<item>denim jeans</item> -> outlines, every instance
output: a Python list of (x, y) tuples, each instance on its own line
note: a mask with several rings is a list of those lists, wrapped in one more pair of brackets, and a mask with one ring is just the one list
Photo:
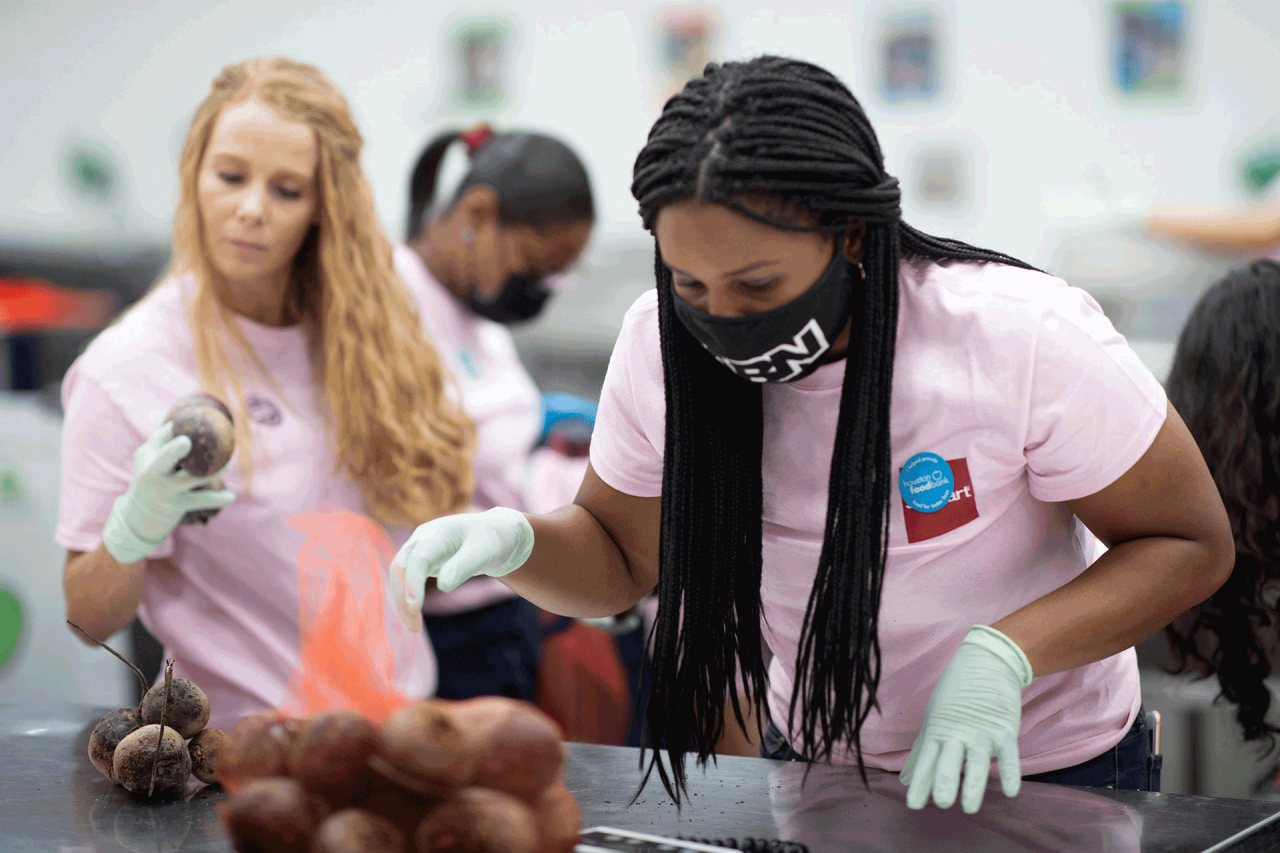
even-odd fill
[[(1027, 781), (1079, 786), (1159, 792), (1162, 756), (1153, 754), (1154, 733), (1148, 723), (1145, 708), (1140, 708), (1137, 718), (1124, 738), (1114, 747), (1094, 758), (1070, 767), (1022, 777)], [(769, 721), (762, 738), (760, 752), (763, 758), (788, 761), (807, 761), (804, 757), (795, 751), (773, 722)]]

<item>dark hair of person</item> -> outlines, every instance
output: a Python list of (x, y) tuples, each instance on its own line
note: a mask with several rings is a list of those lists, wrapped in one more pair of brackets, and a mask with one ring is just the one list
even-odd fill
[[(875, 705), (880, 668), (877, 625), (887, 542), (888, 501), (896, 478), (890, 467), (890, 394), (897, 323), (899, 256), (1029, 266), (1011, 257), (920, 232), (900, 221), (898, 181), (886, 173), (881, 149), (861, 105), (837, 78), (813, 64), (765, 55), (747, 62), (714, 63), (667, 102), (635, 163), (632, 190), (649, 231), (663, 206), (688, 199), (716, 203), (775, 228), (841, 234), (865, 224), (862, 259), (866, 278), (852, 272), (853, 323), (827, 491), (828, 506), (821, 557), (802, 628), (789, 729), (803, 737), (810, 759), (829, 760), (835, 743), (851, 740), (863, 776), (860, 728)], [(667, 792), (678, 805), (685, 788), (685, 753), (693, 752), (704, 767), (723, 731), (726, 699), (741, 726), (743, 719), (734, 684), (739, 672), (747, 707), (763, 708), (765, 672), (761, 647), (762, 507), (762, 387), (727, 373), (682, 326), (673, 310), (672, 274), (656, 252), (655, 266), (666, 400), (665, 455), (661, 504), (659, 608), (648, 680), (647, 734), (654, 751), (641, 787), (656, 768)]]
[(1262, 741), (1270, 753), (1280, 730), (1265, 719), (1273, 698), (1265, 683), (1276, 661), (1275, 581), (1280, 574), (1280, 264), (1264, 259), (1228, 273), (1201, 297), (1179, 336), (1167, 388), (1169, 399), (1186, 423), (1208, 465), (1231, 520), (1237, 559), (1229, 579), (1207, 600), (1185, 612), (1164, 629), (1175, 662), (1174, 672), (1217, 676), (1222, 696), (1237, 706), (1236, 718), (1246, 740)]
[(494, 133), (482, 126), (469, 132), (451, 131), (439, 135), (426, 146), (415, 165), (410, 182), (410, 201), (406, 237), (410, 241), (418, 236), (433, 205), (439, 168), (448, 147), (460, 138), (466, 142), (470, 160), (469, 169), (449, 203), (454, 204), (468, 188), (486, 184), (497, 193), (499, 200), (499, 221), (504, 224), (529, 226), (536, 229), (563, 223), (594, 222), (595, 213), (590, 184), (585, 167), (573, 151), (559, 140), (535, 133)]

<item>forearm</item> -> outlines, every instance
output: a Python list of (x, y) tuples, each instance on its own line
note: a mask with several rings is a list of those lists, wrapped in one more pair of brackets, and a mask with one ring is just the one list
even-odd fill
[(1173, 237), (1206, 246), (1237, 251), (1248, 251), (1268, 248), (1280, 242), (1280, 210), (1261, 209), (1253, 211), (1233, 212), (1211, 211), (1155, 211), (1147, 219), (1148, 230), (1154, 233)]
[(575, 617), (596, 617), (616, 615), (635, 605), (655, 585), (639, 567), (631, 566), (613, 538), (588, 510), (577, 504), (566, 506), (544, 515), (526, 515), (534, 532), (534, 547), (531, 555), (521, 568), (501, 578), (511, 589), (541, 608), (560, 615)]
[(1182, 612), (1210, 596), (1229, 574), (1232, 556), (1210, 542), (1170, 537), (1147, 537), (1115, 545), (1073, 581), (991, 625), (1016, 642), (1028, 658), (1035, 676), (1053, 674), (1109, 657), (1149, 637)]
[(63, 580), (66, 603), (66, 618), (101, 640), (127, 626), (136, 615), (141, 599), (146, 560), (125, 564), (118, 563), (101, 544), (96, 550), (70, 555), (64, 567)]

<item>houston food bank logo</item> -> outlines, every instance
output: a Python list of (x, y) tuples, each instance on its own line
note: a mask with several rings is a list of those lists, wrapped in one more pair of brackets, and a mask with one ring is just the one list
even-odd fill
[(966, 458), (945, 460), (937, 454), (925, 452), (916, 454), (900, 469), (899, 484), (908, 542), (912, 543), (936, 537), (955, 529), (979, 517)]

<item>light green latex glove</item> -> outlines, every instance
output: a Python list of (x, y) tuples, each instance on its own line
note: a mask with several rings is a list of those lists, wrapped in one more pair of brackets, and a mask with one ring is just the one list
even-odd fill
[(981, 806), (993, 757), (997, 758), (1003, 791), (1008, 798), (1018, 795), (1021, 778), (1018, 744), (1021, 716), (1021, 690), (1032, 682), (1032, 669), (1024, 653), (1010, 638), (989, 626), (973, 625), (940, 678), (928, 702), (924, 722), (901, 773), (899, 781), (908, 786), (907, 805), (914, 810), (924, 808), (931, 793), (937, 806), (946, 809), (954, 804), (964, 768), (961, 802), (964, 813), (975, 814)]
[(235, 493), (225, 490), (196, 490), (216, 479), (217, 473), (198, 478), (183, 470), (174, 471), (175, 465), (191, 451), (191, 439), (185, 436), (173, 437), (173, 422), (165, 422), (135, 451), (133, 476), (125, 493), (115, 501), (103, 530), (103, 544), (114, 559), (123, 564), (138, 562), (153, 553), (189, 511), (220, 509), (235, 500)]
[(503, 577), (523, 565), (532, 552), (534, 537), (532, 528), (522, 512), (499, 506), (482, 513), (466, 513), (441, 517), (420, 525), (400, 549), (389, 570), (391, 591), (401, 618), (412, 631), (421, 628), (421, 612), (427, 580), (434, 577), (441, 592), (451, 592), (466, 581), (478, 576)]

